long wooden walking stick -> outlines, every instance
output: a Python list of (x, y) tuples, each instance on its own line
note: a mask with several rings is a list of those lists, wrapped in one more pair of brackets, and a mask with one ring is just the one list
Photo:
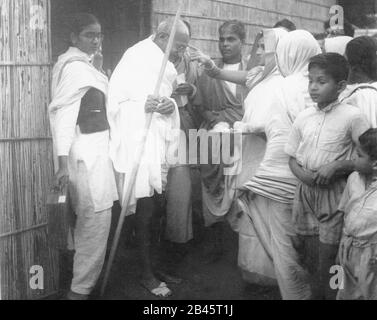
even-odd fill
[[(108, 262), (106, 269), (104, 278), (101, 289), (101, 296), (103, 296), (108, 282), (109, 276), (115, 255), (127, 210), (131, 197), (133, 185), (134, 185), (139, 167), (141, 158), (144, 152), (145, 145), (153, 115), (151, 112), (146, 115), (146, 121), (141, 142), (137, 148), (136, 155), (130, 174), (130, 183), (126, 187), (126, 194), (123, 201), (122, 209), (112, 245)], [(183, 6), (183, 0), (180, 0), (178, 9), (176, 14), (163, 60), (154, 92), (154, 96), (158, 96), (166, 68), (173, 44), (177, 28), (178, 22), (180, 18)]]
[(258, 46), (259, 42), (263, 35), (262, 31), (258, 33), (253, 44), (252, 48), (250, 52), (250, 56), (248, 62), (246, 70), (248, 71), (257, 66), (258, 62), (257, 56), (256, 55), (258, 50)]

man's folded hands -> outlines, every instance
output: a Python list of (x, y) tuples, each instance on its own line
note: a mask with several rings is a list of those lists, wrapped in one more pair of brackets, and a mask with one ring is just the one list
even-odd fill
[(147, 113), (151, 113), (155, 112), (159, 113), (163, 115), (169, 115), (173, 113), (175, 109), (175, 106), (173, 101), (166, 97), (162, 97), (162, 98), (156, 96), (150, 95), (147, 99), (145, 106), (145, 112)]

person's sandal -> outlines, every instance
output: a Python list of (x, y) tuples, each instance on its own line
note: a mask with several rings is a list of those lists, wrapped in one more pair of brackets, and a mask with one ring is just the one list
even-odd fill
[(145, 288), (149, 292), (155, 296), (158, 297), (162, 298), (166, 298), (172, 295), (172, 291), (168, 288), (166, 283), (165, 282), (161, 282), (159, 286), (153, 289), (149, 287), (144, 283), (141, 282), (141, 286)]

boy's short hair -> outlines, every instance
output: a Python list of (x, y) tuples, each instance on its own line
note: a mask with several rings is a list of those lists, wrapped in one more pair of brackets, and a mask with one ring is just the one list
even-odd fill
[(219, 29), (219, 34), (221, 34), (225, 29), (229, 28), (233, 34), (234, 33), (237, 34), (241, 41), (244, 42), (246, 38), (246, 29), (244, 23), (238, 20), (228, 20), (221, 25)]
[(277, 28), (282, 27), (288, 30), (289, 31), (295, 31), (297, 29), (295, 24), (291, 21), (285, 18), (277, 22), (273, 27), (273, 28)]
[(359, 137), (359, 139), (360, 145), (363, 151), (367, 153), (370, 158), (374, 161), (376, 161), (377, 159), (377, 130), (376, 128), (372, 128), (370, 129), (369, 129)]
[(347, 45), (345, 54), (347, 58), (352, 69), (359, 69), (375, 81), (377, 80), (377, 57), (376, 53), (377, 49), (377, 44), (375, 39), (371, 37), (367, 36), (360, 36), (350, 41)]
[(315, 56), (310, 59), (309, 66), (309, 70), (314, 67), (318, 67), (318, 68), (322, 69), (337, 82), (344, 81), (348, 80), (349, 70), (349, 66), (347, 61), (344, 56), (337, 53), (323, 53)]

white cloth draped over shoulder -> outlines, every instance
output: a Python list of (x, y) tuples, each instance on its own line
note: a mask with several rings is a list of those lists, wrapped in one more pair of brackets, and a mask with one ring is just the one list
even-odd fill
[[(287, 181), (282, 181), (282, 185), (287, 184), (288, 190), (283, 190), (279, 195), (275, 194), (274, 199), (286, 202), (291, 202), (295, 186), (295, 179), (288, 166), (288, 157), (284, 152), (284, 144), (288, 138), (288, 134), (297, 115), (304, 109), (315, 105), (308, 92), (308, 65), (310, 58), (320, 53), (321, 50), (317, 42), (309, 32), (302, 30), (296, 30), (280, 37), (276, 42), (276, 63), (282, 77), (273, 72), (270, 77), (255, 87), (250, 93), (247, 99), (245, 114), (243, 121), (246, 125), (246, 131), (254, 133), (266, 132), (268, 147), (262, 163), (255, 175), (260, 176), (274, 178), (274, 185), (270, 181), (264, 188), (264, 194), (269, 189), (278, 189), (280, 183), (275, 183), (280, 178)], [(262, 182), (260, 181), (250, 182), (246, 186), (251, 188)]]
[[(246, 84), (249, 90), (251, 90), (261, 83), (268, 79), (274, 75), (280, 75), (277, 70), (276, 64), (275, 57), (274, 57), (277, 44), (282, 37), (289, 33), (285, 29), (279, 28), (275, 28), (271, 29), (263, 29), (263, 35), (265, 47), (265, 54), (266, 64), (264, 67), (258, 66), (252, 69), (248, 72)], [(248, 102), (246, 98), (245, 103), (247, 107)], [(247, 97), (250, 101), (252, 98)]]
[(273, 112), (274, 105), (272, 103), (271, 94), (275, 87), (279, 86), (283, 78), (278, 71), (274, 57), (276, 47), (280, 39), (282, 39), (288, 32), (280, 28), (276, 28), (274, 29), (267, 29), (263, 30), (266, 54), (270, 56), (270, 60), (267, 62), (267, 66), (264, 70), (261, 82), (254, 87), (252, 89), (245, 100), (245, 113), (242, 122), (249, 124), (247, 132), (264, 132), (265, 124), (271, 116), (271, 112)]
[(278, 95), (277, 97), (282, 106), (281, 110), (288, 111), (283, 113), (285, 114), (292, 125), (294, 117), (305, 108), (315, 106), (315, 104), (310, 97), (308, 89), (308, 64), (311, 57), (321, 53), (320, 47), (312, 35), (308, 32), (304, 30), (296, 30), (291, 32), (279, 42), (276, 51), (277, 62), (278, 68), (284, 79), (282, 86), (277, 91)]
[[(107, 77), (94, 68), (90, 62), (90, 57), (85, 53), (74, 47), (70, 47), (67, 52), (60, 56), (53, 69), (52, 78), (52, 100), (49, 106), (49, 112), (55, 152), (55, 156), (68, 156), (75, 136), (76, 124), (82, 98), (90, 88), (95, 88), (103, 92), (107, 97), (108, 81)], [(91, 163), (92, 158), (89, 153), (86, 158), (87, 164)]]
[[(108, 111), (108, 118), (110, 126), (110, 156), (113, 161), (115, 170), (120, 173), (125, 173), (125, 178), (123, 192), (123, 199), (129, 180), (130, 172), (134, 162), (137, 148), (140, 144), (143, 135), (146, 118), (144, 108), (148, 95), (153, 95), (164, 56), (163, 52), (153, 41), (153, 36), (138, 43), (126, 51), (111, 78), (109, 88)], [(132, 198), (127, 210), (127, 214), (135, 213), (136, 206), (136, 199), (153, 196), (154, 191), (161, 193), (163, 189), (163, 183), (166, 179), (168, 169), (170, 165), (168, 160), (173, 158), (178, 148), (180, 121), (178, 109), (173, 99), (176, 109), (173, 114), (166, 116), (154, 113), (152, 121), (134, 186)], [(177, 77), (177, 73), (172, 63), (168, 61), (160, 91), (160, 97), (170, 97), (173, 90), (173, 84)]]
[[(237, 185), (241, 186), (253, 176), (263, 158), (265, 152), (266, 140), (258, 134), (265, 132), (265, 125), (275, 111), (275, 101), (273, 92), (275, 88), (279, 86), (283, 79), (278, 71), (274, 57), (276, 46), (280, 39), (285, 36), (288, 32), (280, 28), (268, 29), (263, 30), (266, 53), (268, 55), (266, 67), (260, 71), (258, 82), (252, 81), (248, 81), (247, 84), (251, 90), (248, 95), (245, 101), (245, 112), (241, 122), (235, 124), (235, 128), (237, 128), (244, 132), (254, 133), (243, 137), (243, 141), (242, 170), (237, 179)], [(262, 67), (256, 67), (248, 73), (253, 77), (255, 70), (259, 70)]]

